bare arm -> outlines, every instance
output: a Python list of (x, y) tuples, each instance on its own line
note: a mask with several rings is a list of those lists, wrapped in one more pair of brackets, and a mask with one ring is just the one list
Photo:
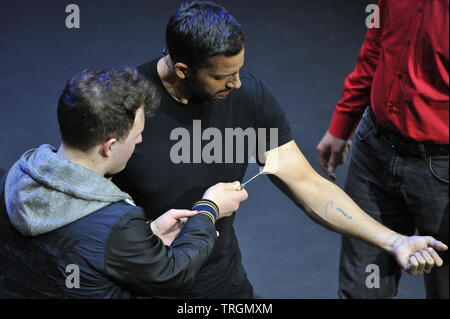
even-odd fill
[[(445, 250), (446, 246), (430, 237), (407, 237), (399, 234), (387, 228), (372, 218), (359, 208), (353, 200), (343, 191), (339, 187), (320, 176), (311, 166), (301, 152), (295, 142), (292, 141), (266, 153), (267, 159), (264, 170), (274, 175), (273, 180), (278, 187), (283, 191), (301, 208), (313, 219), (325, 227), (343, 234), (359, 238), (373, 245), (377, 246), (394, 255), (403, 269), (408, 270), (408, 263), (415, 265), (415, 260), (410, 260), (410, 256), (417, 251), (426, 250), (430, 244), (433, 248)], [(433, 258), (435, 264), (439, 265), (443, 263), (437, 253), (428, 251), (429, 253), (423, 252), (426, 256), (418, 261), (418, 269), (426, 270), (428, 258)], [(425, 265), (421, 265), (422, 259), (425, 259)], [(417, 271), (413, 267), (411, 273)]]

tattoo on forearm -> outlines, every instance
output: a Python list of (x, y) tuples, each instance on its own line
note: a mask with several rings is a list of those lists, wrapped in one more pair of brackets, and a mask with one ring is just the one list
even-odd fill
[(334, 201), (332, 200), (330, 200), (326, 202), (324, 206), (325, 211), (328, 212), (328, 209), (332, 209), (334, 205)]
[(352, 219), (352, 216), (348, 214), (345, 210), (341, 208), (336, 206), (333, 200), (330, 200), (326, 202), (324, 206), (325, 211), (328, 212), (335, 211), (339, 213), (344, 217), (350, 220)]

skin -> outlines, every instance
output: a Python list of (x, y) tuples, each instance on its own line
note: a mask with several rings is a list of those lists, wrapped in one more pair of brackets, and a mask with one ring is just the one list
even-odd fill
[(332, 135), (327, 131), (318, 145), (317, 148), (318, 157), (320, 166), (323, 172), (334, 181), (337, 179), (335, 173), (336, 167), (346, 162), (351, 147), (352, 141), (350, 140), (344, 140), (337, 138)]
[[(272, 175), (271, 180), (314, 220), (324, 226), (334, 231), (361, 239), (385, 250), (394, 256), (401, 267), (410, 274), (421, 274), (429, 271), (435, 266), (439, 267), (444, 263), (435, 250), (446, 250), (447, 246), (441, 242), (429, 236), (417, 236), (407, 237), (399, 234), (387, 228), (373, 219), (358, 207), (355, 202), (338, 187), (322, 177), (312, 168), (294, 141), (293, 140), (266, 153), (267, 161), (263, 171)], [(158, 63), (158, 73), (164, 86), (174, 99), (182, 103), (187, 104), (190, 98), (198, 96), (208, 97), (213, 100), (226, 98), (227, 94), (222, 93), (235, 89), (239, 89), (241, 85), (238, 71), (243, 67), (245, 50), (243, 49), (238, 55), (230, 57), (220, 56), (208, 58), (208, 67), (203, 68), (194, 73), (187, 65), (181, 62), (174, 63), (169, 56), (161, 58)], [(330, 158), (325, 162), (332, 170), (326, 170), (328, 175), (333, 176), (335, 165), (344, 161), (351, 144), (346, 141), (342, 141), (335, 145), (339, 153), (333, 152), (328, 149), (321, 151), (335, 155), (330, 164)]]
[(215, 101), (219, 101), (227, 97), (232, 90), (241, 88), (241, 84), (239, 72), (244, 64), (245, 49), (242, 49), (237, 55), (229, 57), (221, 56), (212, 57), (208, 59), (208, 66), (195, 71), (186, 64), (180, 62), (174, 63), (169, 56), (163, 57), (158, 61), (157, 70), (163, 84), (171, 96), (180, 103), (187, 104), (190, 98), (209, 99)]
[(409, 237), (398, 234), (378, 222), (361, 210), (353, 200), (341, 189), (318, 174), (307, 161), (294, 141), (292, 141), (266, 153), (267, 160), (264, 169), (266, 173), (272, 174), (274, 183), (284, 192), (304, 211), (314, 220), (320, 224), (334, 231), (361, 239), (386, 251), (394, 256), (401, 268), (411, 274), (422, 274), (429, 271), (435, 266), (440, 267), (444, 263), (435, 250), (448, 250), (446, 245), (430, 236), (413, 236)]
[(86, 152), (80, 151), (62, 143), (57, 153), (72, 162), (82, 166), (91, 170), (102, 176), (108, 176), (116, 174), (124, 169), (129, 159), (133, 153), (136, 145), (142, 142), (142, 134), (145, 124), (145, 116), (143, 106), (137, 110), (134, 123), (128, 135), (124, 139), (111, 138)]

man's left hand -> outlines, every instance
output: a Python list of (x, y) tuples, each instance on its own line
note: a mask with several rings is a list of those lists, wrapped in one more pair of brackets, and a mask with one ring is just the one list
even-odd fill
[(433, 267), (440, 267), (443, 265), (443, 261), (436, 251), (444, 251), (448, 249), (446, 245), (430, 236), (414, 236), (408, 237), (404, 236), (400, 236), (394, 243), (392, 250), (392, 254), (396, 259), (402, 269), (410, 274), (414, 275), (428, 273), (432, 270)]

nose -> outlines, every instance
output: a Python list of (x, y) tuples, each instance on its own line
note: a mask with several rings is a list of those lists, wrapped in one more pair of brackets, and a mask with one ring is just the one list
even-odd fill
[(241, 86), (241, 82), (239, 73), (237, 73), (230, 82), (227, 83), (227, 88), (232, 89), (239, 89)]

